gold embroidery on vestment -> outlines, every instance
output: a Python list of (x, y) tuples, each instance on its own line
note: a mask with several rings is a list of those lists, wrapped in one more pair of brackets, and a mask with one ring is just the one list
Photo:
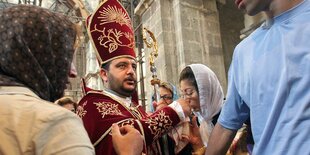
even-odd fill
[(149, 120), (145, 122), (150, 125), (147, 127), (150, 129), (152, 134), (154, 135), (154, 139), (156, 139), (166, 131), (168, 131), (172, 126), (172, 122), (169, 116), (167, 114), (166, 116), (164, 111), (160, 111), (157, 115), (158, 116), (149, 119)]
[[(128, 125), (129, 125), (134, 128), (134, 123), (135, 125), (134, 119), (125, 119), (127, 120), (123, 120), (120, 122), (116, 124), (120, 127), (122, 127)], [(109, 133), (109, 135), (112, 135), (112, 129)]]
[(97, 107), (99, 113), (101, 113), (103, 119), (106, 115), (122, 115), (122, 114), (118, 107), (118, 104), (115, 104), (107, 102), (97, 102), (99, 103), (94, 103)]
[(122, 126), (128, 125), (133, 126), (135, 124), (134, 119), (127, 119), (129, 120), (125, 120), (125, 121), (118, 124), (120, 127), (124, 127)]
[(87, 112), (84, 108), (84, 107), (87, 103), (87, 101), (85, 101), (82, 105), (81, 107), (80, 104), (77, 108), (77, 110), (76, 114), (81, 118), (83, 118), (86, 114)]
[(138, 119), (142, 119), (142, 116), (139, 110), (138, 111), (138, 107), (131, 107), (133, 106), (129, 107), (130, 112)]

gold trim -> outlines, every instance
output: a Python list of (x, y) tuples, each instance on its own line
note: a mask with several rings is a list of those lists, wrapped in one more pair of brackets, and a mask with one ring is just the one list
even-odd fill
[[(94, 147), (104, 138), (105, 138), (106, 135), (111, 132), (112, 127), (113, 126), (109, 127), (107, 131), (105, 132), (104, 133), (93, 145)], [(127, 119), (120, 121), (115, 124), (117, 124), (122, 123), (128, 120), (129, 120), (131, 119)]]
[(142, 136), (143, 136), (144, 141), (144, 145), (146, 152), (147, 150), (146, 142), (144, 129), (142, 123), (141, 124), (140, 120), (135, 119), (135, 120), (137, 123), (141, 131)]
[[(99, 54), (99, 52), (98, 52), (93, 40), (91, 35), (90, 28), (94, 15), (93, 13), (89, 19), (89, 23), (87, 29), (87, 33), (91, 41), (91, 43), (95, 51), (95, 53), (99, 62), (102, 62), (102, 60)], [(99, 6), (94, 13), (96, 13), (100, 7), (102, 5), (108, 1), (109, 0), (104, 0), (97, 6)]]
[(104, 64), (115, 59), (122, 58), (131, 58), (136, 61), (137, 61), (135, 57), (128, 55), (120, 55), (122, 56), (117, 56), (109, 59), (100, 63), (101, 66), (100, 67)]
[(138, 106), (137, 109), (139, 112), (141, 116), (141, 117), (137, 116), (133, 113), (132, 112), (130, 108), (131, 107), (128, 107), (125, 105), (119, 100), (113, 96), (107, 93), (103, 90), (104, 91), (99, 92), (95, 91), (89, 91), (87, 94), (91, 93), (100, 94), (107, 96), (114, 100), (120, 104), (128, 111), (129, 111), (133, 118), (138, 119), (142, 119), (142, 114), (141, 113), (139, 109), (138, 110)]
[(126, 125), (128, 125), (133, 126), (134, 124), (135, 119), (131, 118), (125, 119), (126, 121), (120, 122), (122, 123), (118, 125), (121, 127), (122, 127)]
[[(102, 61), (102, 60), (98, 51), (96, 47), (92, 37), (91, 38), (90, 26), (93, 20), (94, 15), (93, 13), (89, 19), (89, 22), (87, 30), (87, 33), (91, 41), (91, 43), (95, 51), (96, 56), (100, 64), (101, 65), (107, 62), (120, 57), (129, 57), (134, 59), (135, 60), (137, 59), (129, 55), (124, 55), (111, 58), (105, 61)], [(96, 13), (100, 7), (101, 6), (109, 0), (103, 0), (99, 5), (94, 13)], [(118, 4), (125, 10), (126, 10), (121, 3), (117, 0)], [(134, 41), (134, 45), (133, 50), (135, 53), (135, 36), (134, 36), (133, 37)], [(131, 18), (130, 20), (130, 24), (131, 26), (128, 27), (132, 30), (133, 30), (132, 26)], [(127, 10), (126, 13), (128, 14)], [(134, 35), (134, 32), (133, 34)]]
[(133, 115), (136, 115), (134, 116), (138, 119), (142, 119), (142, 115), (138, 108), (139, 107), (129, 107), (130, 111), (132, 111)]

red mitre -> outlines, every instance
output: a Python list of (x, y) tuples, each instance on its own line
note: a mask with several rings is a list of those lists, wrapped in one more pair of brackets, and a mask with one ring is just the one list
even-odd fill
[(135, 45), (134, 38), (134, 32), (132, 27), (130, 18), (128, 14), (122, 5), (116, 0), (104, 0), (99, 6), (96, 11), (92, 14), (88, 21), (88, 33), (95, 49), (96, 55), (98, 60), (101, 65), (116, 58), (123, 57), (127, 57), (135, 59), (136, 55), (134, 49)]

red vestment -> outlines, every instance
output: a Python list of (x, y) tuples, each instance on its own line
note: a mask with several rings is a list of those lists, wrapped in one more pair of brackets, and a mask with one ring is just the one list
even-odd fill
[[(104, 154), (107, 155), (116, 154), (114, 150), (112, 142), (112, 138), (110, 134), (112, 124), (116, 123), (120, 126), (131, 125), (137, 129), (144, 136), (145, 140), (144, 152), (148, 154), (154, 154), (154, 149), (151, 148), (151, 144), (164, 134), (177, 125), (180, 121), (178, 114), (171, 107), (166, 107), (156, 112), (149, 116), (136, 102), (132, 101), (132, 105), (135, 105), (129, 107), (124, 103), (116, 97), (104, 91), (100, 92), (90, 91), (80, 100), (78, 109), (77, 113), (82, 119), (91, 141), (94, 145), (96, 152), (96, 154), (100, 155)], [(150, 152), (153, 150), (153, 153)]]

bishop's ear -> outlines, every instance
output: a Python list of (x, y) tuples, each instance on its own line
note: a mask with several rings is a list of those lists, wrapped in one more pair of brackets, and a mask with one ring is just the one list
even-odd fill
[(108, 79), (107, 74), (108, 74), (107, 70), (106, 70), (102, 68), (100, 70), (100, 75), (104, 82), (107, 83), (108, 81)]

